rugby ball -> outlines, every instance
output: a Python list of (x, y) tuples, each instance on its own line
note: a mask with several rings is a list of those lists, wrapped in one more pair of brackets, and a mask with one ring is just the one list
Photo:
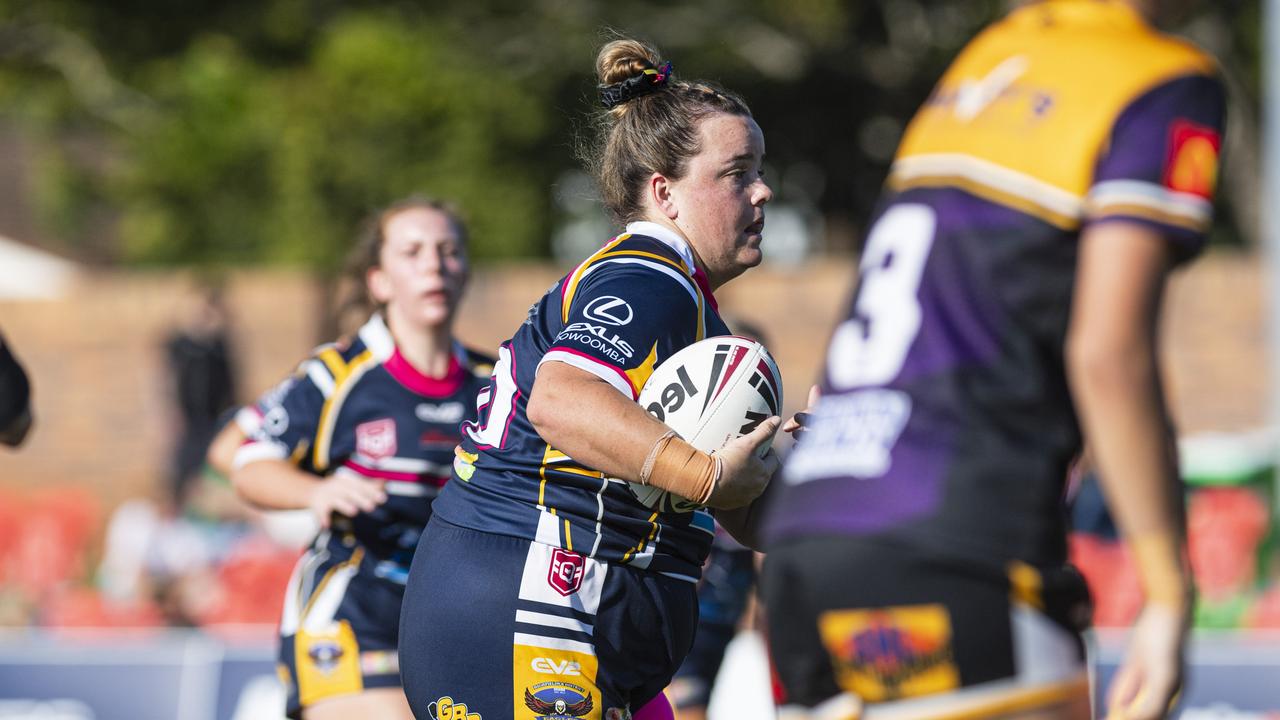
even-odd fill
[[(707, 452), (717, 450), (730, 440), (750, 432), (764, 420), (780, 413), (783, 400), (781, 378), (776, 363), (762, 344), (744, 337), (718, 336), (695, 343), (675, 353), (656, 368), (641, 390), (638, 403), (697, 449)], [(631, 490), (643, 505), (662, 512), (691, 512), (702, 505), (651, 485), (628, 483)], [(761, 447), (760, 454), (767, 452), (771, 442)]]

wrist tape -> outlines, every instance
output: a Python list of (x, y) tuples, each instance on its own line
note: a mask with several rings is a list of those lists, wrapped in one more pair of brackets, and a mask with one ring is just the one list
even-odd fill
[(702, 504), (706, 503), (714, 491), (723, 469), (719, 457), (698, 450), (677, 436), (674, 431), (668, 431), (657, 439), (647, 455), (640, 474), (639, 482), (646, 485), (650, 484)]

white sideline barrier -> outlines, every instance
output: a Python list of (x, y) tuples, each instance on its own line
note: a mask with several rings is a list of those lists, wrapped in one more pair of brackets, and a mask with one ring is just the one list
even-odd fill
[[(0, 720), (280, 720), (284, 696), (274, 676), (274, 628), (256, 628), (244, 642), (226, 642), (197, 630), (97, 631), (74, 630), (74, 634), (27, 630), (0, 630)], [(1197, 632), (1191, 643), (1191, 669), (1182, 707), (1174, 717), (1184, 720), (1274, 720), (1280, 716), (1280, 631), (1255, 633)], [(747, 631), (731, 642), (710, 702), (710, 720), (772, 720), (771, 688), (763, 643), (758, 635)], [(1118, 662), (1125, 638), (1124, 632), (1102, 631), (1094, 640), (1099, 675), (1104, 685)]]

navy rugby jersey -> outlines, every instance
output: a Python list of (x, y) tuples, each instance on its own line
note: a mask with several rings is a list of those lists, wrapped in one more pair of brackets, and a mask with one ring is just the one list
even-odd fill
[[(236, 454), (237, 467), (259, 459), (285, 459), (318, 476), (344, 471), (384, 482), (388, 500), (373, 511), (351, 518), (349, 531), (376, 556), (406, 564), (430, 515), (432, 502), (448, 478), (462, 422), (476, 419), (476, 394), (486, 385), (493, 361), (456, 344), (447, 373), (442, 379), (423, 376), (401, 355), (383, 319), (375, 313), (348, 344), (326, 344), (300, 365), (296, 374), (266, 393), (253, 408), (238, 414), (237, 423), (243, 428), (258, 427)], [(340, 519), (335, 528), (347, 525)]]
[(515, 336), (501, 346), (491, 385), (480, 396), (480, 421), (467, 426), (454, 465), (455, 476), (436, 503), (435, 512), (447, 522), (481, 531), (524, 538), (609, 562), (623, 563), (696, 581), (713, 537), (715, 524), (709, 512), (659, 513), (641, 504), (622, 481), (608, 479), (594, 469), (581, 465), (543, 440), (526, 417), (526, 406), (538, 368), (544, 362), (563, 362), (596, 375), (633, 401), (656, 366), (679, 350), (706, 337), (729, 334), (685, 241), (672, 231), (654, 223), (636, 222), (559, 281), (533, 306)]
[(1210, 216), (1224, 112), (1224, 92), (1211, 59), (1196, 48), (1155, 32), (1131, 9), (1119, 2), (1053, 0), (1023, 7), (986, 30), (964, 49), (905, 132), (861, 256), (857, 292), (831, 340), (812, 429), (787, 460), (782, 490), (765, 526), (767, 542), (815, 534), (864, 535), (967, 558), (1018, 559), (1039, 565), (1065, 560), (1063, 497), (1068, 464), (1080, 447), (1080, 435), (1065, 375), (1064, 354), (1080, 231), (1090, 224), (1121, 220), (1153, 227), (1183, 260), (1200, 249)]

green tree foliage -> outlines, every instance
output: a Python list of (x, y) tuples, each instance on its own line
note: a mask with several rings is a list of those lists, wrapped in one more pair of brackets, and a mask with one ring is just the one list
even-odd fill
[[(771, 177), (780, 201), (803, 204), (827, 220), (823, 249), (853, 250), (906, 121), (962, 44), (1008, 5), (1002, 0), (656, 0), (642, 4), (584, 0), (441, 0), (429, 3), (311, 0), (120, 0), (106, 4), (87, 0), (0, 1), (0, 119), (24, 128), (35, 148), (33, 188), (48, 233), (82, 256), (142, 264), (287, 262), (336, 269), (360, 216), (409, 192), (422, 191), (456, 200), (472, 224), (476, 253), (481, 259), (545, 256), (556, 223), (555, 184), (579, 164), (573, 153), (592, 126), (594, 51), (616, 31), (654, 41), (675, 62), (678, 74), (715, 80), (744, 94), (767, 136)], [(1237, 117), (1257, 112), (1256, 0), (1181, 7), (1176, 25), (1216, 52), (1234, 77)], [(1249, 195), (1248, 173), (1228, 165), (1233, 195)]]

